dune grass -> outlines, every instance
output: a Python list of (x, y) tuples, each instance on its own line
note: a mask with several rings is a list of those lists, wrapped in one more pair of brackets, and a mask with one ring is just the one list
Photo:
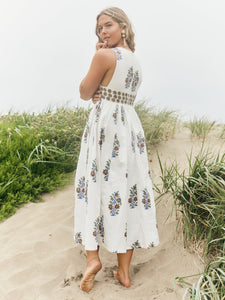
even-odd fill
[(220, 138), (225, 139), (225, 125), (223, 125), (219, 136)]
[(151, 107), (147, 106), (147, 102), (148, 101), (144, 100), (139, 102), (135, 105), (135, 109), (141, 121), (145, 134), (147, 148), (150, 149), (151, 145), (156, 145), (174, 135), (178, 121), (178, 116), (176, 112), (171, 110), (165, 109), (158, 110), (152, 106)]
[(159, 157), (159, 161), (161, 170), (161, 178), (163, 182), (163, 189), (159, 192), (164, 193), (171, 192), (174, 197), (176, 207), (181, 212), (184, 229), (184, 240), (188, 245), (188, 241), (195, 242), (202, 240), (204, 241), (203, 254), (207, 256), (210, 252), (213, 255), (222, 251), (225, 238), (225, 231), (224, 227), (225, 215), (225, 153), (214, 156), (214, 155), (207, 151), (202, 149), (193, 161), (192, 154), (188, 157), (189, 169), (187, 173), (179, 170), (179, 167), (175, 161), (170, 167), (165, 166), (163, 167)]
[[(180, 223), (183, 233), (185, 247), (196, 245), (202, 244), (201, 254), (205, 260), (206, 267), (199, 280), (197, 286), (194, 285), (187, 290), (193, 295), (189, 299), (225, 299), (225, 263), (225, 170), (225, 153), (215, 155), (202, 148), (198, 155), (194, 159), (191, 154), (187, 157), (189, 166), (188, 171), (181, 171), (175, 160), (169, 167), (162, 165), (159, 155), (158, 157), (161, 170), (162, 188), (156, 187), (157, 191), (163, 194), (168, 193), (172, 193), (174, 200), (174, 205), (180, 215), (181, 213)], [(184, 278), (178, 278), (181, 283)]]
[(71, 172), (75, 170), (79, 152), (82, 132), (89, 112), (80, 107), (73, 110), (62, 107), (54, 110), (49, 109), (44, 112), (39, 114), (29, 113), (18, 114), (18, 113), (4, 115), (0, 116), (0, 218), (1, 221), (13, 214), (19, 206), (30, 201), (40, 201), (40, 195), (45, 192), (49, 192), (66, 184), (71, 177)]
[[(189, 286), (186, 291), (182, 299), (203, 300), (201, 299), (210, 300), (225, 300), (225, 252), (223, 252), (223, 255), (215, 258), (207, 264), (202, 274), (192, 275), (191, 276), (179, 277), (177, 279), (180, 284), (185, 284)], [(196, 283), (191, 285), (186, 279), (187, 278), (195, 276), (198, 276), (201, 275)]]
[(200, 118), (194, 117), (193, 119), (188, 122), (186, 122), (185, 121), (184, 126), (190, 129), (192, 137), (193, 136), (195, 136), (199, 138), (205, 138), (214, 126), (216, 122), (215, 121), (211, 122), (205, 117)]

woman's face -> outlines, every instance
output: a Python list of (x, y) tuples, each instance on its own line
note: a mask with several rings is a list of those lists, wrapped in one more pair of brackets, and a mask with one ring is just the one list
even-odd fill
[(121, 35), (122, 28), (120, 26), (113, 18), (107, 15), (101, 15), (98, 20), (98, 31), (100, 39), (104, 42), (107, 41), (107, 46), (110, 48), (116, 46), (118, 46), (123, 45), (123, 41)]

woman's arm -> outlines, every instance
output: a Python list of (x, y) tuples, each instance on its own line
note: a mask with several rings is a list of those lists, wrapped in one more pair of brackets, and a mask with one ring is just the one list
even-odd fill
[(111, 49), (99, 49), (95, 54), (92, 60), (90, 68), (87, 74), (83, 80), (82, 81), (80, 85), (79, 92), (80, 90), (80, 96), (83, 100), (87, 100), (91, 99), (97, 90), (103, 78), (106, 73), (113, 65), (114, 61), (114, 57)]

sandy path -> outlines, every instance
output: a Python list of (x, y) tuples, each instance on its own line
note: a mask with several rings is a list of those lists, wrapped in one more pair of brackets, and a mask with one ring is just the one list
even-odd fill
[[(18, 210), (15, 215), (0, 224), (0, 299), (5, 300), (29, 299), (42, 300), (56, 299), (63, 300), (102, 299), (111, 300), (146, 299), (170, 300), (181, 299), (185, 289), (176, 285), (178, 299), (174, 290), (174, 280), (176, 276), (182, 276), (199, 272), (202, 268), (202, 264), (198, 256), (183, 249), (181, 238), (176, 232), (176, 220), (174, 215), (166, 221), (172, 206), (172, 199), (167, 196), (157, 205), (157, 213), (160, 241), (160, 245), (150, 250), (139, 249), (135, 250), (132, 262), (131, 271), (132, 286), (128, 289), (121, 286), (112, 276), (112, 271), (116, 266), (116, 256), (101, 248), (100, 253), (102, 258), (103, 268), (96, 277), (95, 287), (88, 295), (79, 289), (79, 282), (85, 267), (85, 253), (82, 247), (74, 245), (73, 235), (74, 187), (73, 183), (57, 193), (43, 195), (44, 203), (30, 203)], [(178, 132), (174, 138), (160, 145), (152, 151), (150, 166), (154, 183), (159, 183), (159, 168), (156, 151), (158, 151), (162, 161), (178, 160), (183, 169), (187, 166), (186, 153), (190, 153), (191, 149), (196, 153), (202, 147), (199, 139), (190, 140), (188, 130), (182, 129), (182, 132)], [(224, 146), (223, 142), (212, 136), (208, 139), (207, 143), (214, 151)]]

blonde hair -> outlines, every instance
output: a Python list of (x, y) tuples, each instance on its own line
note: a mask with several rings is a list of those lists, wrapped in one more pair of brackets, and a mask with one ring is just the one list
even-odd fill
[(122, 9), (115, 7), (110, 7), (101, 11), (98, 15), (96, 19), (96, 21), (97, 19), (95, 32), (98, 37), (100, 43), (101, 41), (98, 31), (98, 21), (100, 16), (103, 15), (107, 15), (113, 18), (120, 26), (121, 27), (125, 29), (126, 35), (126, 41), (128, 45), (132, 52), (136, 51), (135, 50), (134, 34), (131, 23), (124, 11)]

